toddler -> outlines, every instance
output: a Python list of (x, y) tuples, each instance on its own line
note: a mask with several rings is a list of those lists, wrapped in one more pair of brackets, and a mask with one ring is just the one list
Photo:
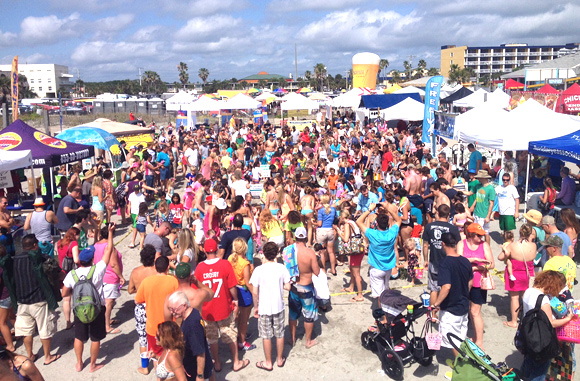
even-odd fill
[[(153, 226), (153, 224), (148, 213), (148, 208), (147, 203), (143, 202), (139, 206), (139, 213), (136, 220), (136, 228), (140, 235), (140, 250), (144, 249), (143, 248), (143, 244), (145, 237), (147, 223)], [(133, 247), (136, 244), (132, 243)]]
[[(509, 244), (513, 243), (514, 239), (514, 233), (510, 231), (506, 231), (504, 234), (505, 241), (502, 246), (502, 250), (505, 252), (506, 249)], [(513, 268), (512, 263), (510, 258), (508, 258), (504, 261), (506, 266), (510, 281), (516, 281), (516, 279), (514, 275), (513, 274)]]
[(416, 247), (416, 243), (413, 238), (409, 238), (405, 240), (404, 245), (405, 249), (408, 250), (408, 275), (411, 280), (411, 285), (415, 285), (416, 274), (416, 270), (419, 266), (419, 255)]
[(204, 236), (203, 225), (203, 221), (201, 218), (201, 213), (197, 210), (192, 212), (191, 211), (192, 227), (193, 232), (194, 230), (195, 240), (198, 245), (201, 245)]

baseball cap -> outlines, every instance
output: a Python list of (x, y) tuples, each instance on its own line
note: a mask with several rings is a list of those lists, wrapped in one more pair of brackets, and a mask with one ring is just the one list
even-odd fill
[(559, 247), (561, 248), (563, 245), (563, 240), (559, 236), (551, 235), (548, 237), (542, 242), (540, 243), (544, 246)]
[(479, 235), (486, 235), (486, 233), (484, 229), (480, 225), (476, 223), (473, 223), (468, 226), (467, 231), (470, 233), (475, 233)]
[(204, 249), (206, 253), (212, 253), (217, 251), (218, 245), (217, 247), (217, 242), (213, 239), (209, 239), (205, 241), (204, 245)]
[(133, 188), (135, 191), (141, 190), (140, 189), (140, 184), (135, 184)]
[(468, 173), (471, 174), (476, 174), (476, 170), (474, 169), (469, 169)]
[(79, 261), (84, 262), (90, 262), (94, 257), (95, 250), (94, 246), (89, 246), (81, 251), (79, 254)]
[(176, 266), (175, 271), (175, 275), (177, 279), (186, 279), (190, 277), (191, 273), (191, 267), (190, 263), (185, 262), (181, 262)]
[(553, 216), (551, 216), (545, 215), (547, 216), (543, 216), (541, 220), (541, 225), (555, 225), (555, 220)]
[(303, 227), (298, 227), (295, 232), (295, 238), (298, 239), (306, 239), (308, 235), (306, 229)]

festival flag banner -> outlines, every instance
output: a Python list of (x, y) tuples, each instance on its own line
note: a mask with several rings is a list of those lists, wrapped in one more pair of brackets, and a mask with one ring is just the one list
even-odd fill
[(13, 121), (16, 121), (18, 118), (18, 101), (19, 97), (18, 90), (18, 56), (14, 56), (12, 64), (11, 79), (11, 89), (12, 109)]
[(434, 112), (438, 110), (440, 98), (440, 92), (443, 80), (443, 76), (438, 75), (431, 78), (427, 83), (425, 91), (425, 110), (423, 124), (422, 142), (426, 143), (430, 142), (429, 134), (433, 132), (434, 128), (435, 120)]

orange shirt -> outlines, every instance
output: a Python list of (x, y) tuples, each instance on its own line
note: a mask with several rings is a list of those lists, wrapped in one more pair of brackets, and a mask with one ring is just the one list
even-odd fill
[(146, 312), (147, 316), (146, 331), (148, 335), (155, 336), (157, 332), (157, 328), (159, 324), (165, 321), (164, 312), (164, 305), (166, 297), (178, 289), (178, 282), (175, 277), (167, 275), (152, 275), (143, 280), (139, 288), (135, 297), (135, 302), (139, 304), (142, 303), (146, 303)]
[(337, 188), (337, 181), (339, 176), (336, 173), (333, 177), (333, 175), (329, 175), (328, 177), (328, 181), (329, 189), (334, 190), (338, 189)]

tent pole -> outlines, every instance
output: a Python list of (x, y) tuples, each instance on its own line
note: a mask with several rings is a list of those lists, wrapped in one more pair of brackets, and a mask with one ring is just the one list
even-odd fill
[(51, 165), (50, 170), (50, 177), (51, 191), (52, 199), (54, 200), (55, 193), (54, 192), (54, 184), (53, 169)]
[(38, 195), (37, 194), (36, 183), (36, 179), (35, 179), (33, 163), (31, 163), (30, 167), (32, 176), (33, 184), (35, 199), (36, 199)]
[(528, 151), (527, 170), (525, 190), (525, 194), (524, 211), (524, 215), (527, 211), (527, 204), (528, 186), (530, 174), (530, 167), (531, 155)]

